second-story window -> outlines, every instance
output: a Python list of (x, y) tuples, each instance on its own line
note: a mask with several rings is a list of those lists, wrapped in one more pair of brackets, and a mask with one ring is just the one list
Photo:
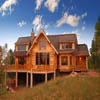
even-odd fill
[(72, 48), (72, 43), (62, 43), (62, 49)]
[(46, 47), (46, 42), (44, 41), (40, 41), (40, 45), (38, 46), (40, 46), (40, 50), (47, 48)]
[(18, 45), (18, 51), (26, 51), (26, 45)]

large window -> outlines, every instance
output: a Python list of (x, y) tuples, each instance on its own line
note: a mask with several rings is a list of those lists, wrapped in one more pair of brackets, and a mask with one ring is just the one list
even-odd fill
[(46, 42), (44, 41), (40, 41), (40, 50), (47, 48), (46, 47)]
[(62, 49), (72, 48), (72, 43), (62, 43)]
[(68, 65), (68, 57), (66, 56), (62, 56), (61, 59), (61, 65)]
[(78, 56), (76, 59), (76, 64), (78, 65), (85, 66), (86, 64), (86, 57), (84, 56)]
[(70, 56), (70, 65), (72, 65), (72, 56)]
[(26, 51), (26, 45), (18, 45), (18, 51)]
[(26, 65), (26, 58), (25, 57), (22, 57), (18, 58), (18, 64), (24, 65), (25, 63)]
[(36, 65), (49, 65), (49, 53), (36, 53)]

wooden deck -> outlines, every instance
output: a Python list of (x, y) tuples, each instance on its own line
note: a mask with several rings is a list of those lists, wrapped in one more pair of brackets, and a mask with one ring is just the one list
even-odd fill
[(5, 71), (8, 72), (17, 72), (15, 71), (20, 72), (32, 72), (30, 71), (39, 73), (40, 71), (40, 73), (43, 72), (51, 72), (56, 70), (56, 67), (47, 65), (42, 65), (38, 66), (40, 65), (36, 66), (35, 66), (27, 64), (22, 65), (18, 64), (19, 65), (12, 65), (6, 66), (6, 67)]
[(85, 66), (87, 65), (79, 65), (75, 66), (66, 66), (58, 67), (58, 70), (62, 72), (75, 71), (88, 71), (88, 67)]
[[(52, 66), (42, 65), (38, 66), (40, 65), (36, 66), (35, 66), (27, 64), (22, 65), (18, 64), (19, 65), (14, 65), (6, 66), (6, 67), (5, 71), (8, 72), (31, 72), (32, 71), (34, 73), (42, 73), (49, 72), (47, 73), (51, 72), (54, 72), (56, 69), (56, 67)], [(75, 71), (88, 71), (88, 68), (86, 66), (82, 66), (81, 64), (81, 66), (77, 65), (78, 66), (61, 66), (63, 67), (58, 66), (58, 70), (62, 72)]]

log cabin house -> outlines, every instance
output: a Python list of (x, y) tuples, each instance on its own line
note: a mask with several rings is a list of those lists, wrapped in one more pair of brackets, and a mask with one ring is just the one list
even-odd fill
[(32, 87), (34, 82), (34, 76), (35, 74), (44, 75), (44, 79), (46, 83), (47, 82), (49, 73), (52, 73), (55, 80), (57, 70), (59, 72), (67, 72), (65, 73), (72, 71), (87, 71), (88, 69), (88, 58), (89, 54), (88, 49), (86, 44), (78, 44), (76, 34), (69, 34), (51, 35), (46, 35), (46, 33), (41, 29), (37, 36), (36, 37), (34, 32), (31, 32), (31, 36), (27, 37), (19, 37), (16, 43), (15, 44), (15, 52), (14, 50), (15, 64), (13, 65), (7, 66), (5, 72), (7, 73), (5, 74), (13, 72), (16, 73), (16, 87), (18, 87), (18, 84), (19, 80), (18, 75), (21, 73), (25, 73), (26, 75), (26, 81), (25, 83), (27, 87)]

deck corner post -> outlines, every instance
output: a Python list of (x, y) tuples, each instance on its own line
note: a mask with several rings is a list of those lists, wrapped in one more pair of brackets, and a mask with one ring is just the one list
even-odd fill
[(7, 84), (7, 72), (5, 70), (5, 87)]
[(18, 72), (16, 72), (16, 87), (18, 87)]
[(28, 87), (28, 80), (29, 82), (28, 76), (28, 72), (26, 72), (26, 87)]
[(33, 80), (32, 69), (31, 70), (31, 74), (30, 79), (31, 77), (30, 82), (30, 88), (34, 87), (33, 86)]
[(54, 71), (54, 81), (56, 77), (56, 71)]
[(88, 57), (86, 57), (86, 67), (88, 70)]

